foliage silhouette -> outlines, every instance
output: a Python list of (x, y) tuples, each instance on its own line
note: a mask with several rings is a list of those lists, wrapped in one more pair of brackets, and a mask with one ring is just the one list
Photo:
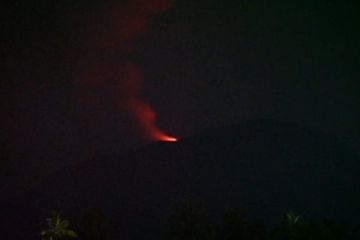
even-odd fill
[(62, 219), (59, 213), (55, 212), (53, 212), (49, 218), (46, 218), (46, 222), (47, 228), (41, 231), (40, 235), (42, 236), (42, 239), (47, 240), (54, 240), (66, 238), (66, 237), (75, 238), (77, 237), (77, 233), (69, 228), (69, 221), (67, 220)]
[(254, 221), (245, 220), (241, 215), (241, 211), (237, 209), (232, 209), (234, 210), (227, 211), (224, 216), (222, 227), (222, 235), (220, 239), (233, 240), (238, 239), (242, 239), (257, 240), (264, 239), (266, 235), (265, 223), (261, 220), (252, 220)]
[(173, 213), (171, 214), (165, 227), (162, 239), (169, 239), (180, 240), (184, 239), (201, 240), (237, 240), (241, 239), (246, 240), (333, 240), (354, 240), (358, 239), (355, 230), (351, 231), (347, 225), (326, 220), (320, 221), (306, 221), (299, 215), (291, 211), (286, 214), (280, 224), (268, 230), (262, 220), (247, 220), (242, 217), (240, 210), (232, 210), (225, 213), (222, 223), (211, 223), (207, 215), (202, 208), (198, 208), (190, 202), (175, 209)]
[[(260, 240), (354, 240), (358, 239), (358, 226), (352, 229), (348, 225), (336, 223), (335, 221), (325, 220), (307, 221), (301, 216), (292, 211), (285, 214), (281, 222), (276, 226), (270, 229), (266, 228), (264, 221), (256, 219), (254, 220), (248, 220), (244, 218), (239, 210), (235, 209), (225, 212), (223, 219), (219, 222), (214, 222), (210, 221), (210, 216), (203, 206), (190, 200), (182, 203), (173, 209), (166, 222), (160, 235), (160, 239), (173, 240)], [(112, 240), (108, 227), (101, 215), (93, 211), (87, 211), (83, 216), (80, 227), (81, 239), (86, 240)], [(46, 219), (47, 228), (40, 233), (44, 240), (56, 240), (70, 237), (75, 238), (78, 234), (69, 228), (69, 221), (62, 219), (58, 213), (53, 213), (51, 217)]]
[(81, 235), (81, 239), (86, 240), (108, 240), (112, 239), (111, 236), (108, 226), (102, 215), (97, 211), (93, 210), (87, 210), (82, 214), (81, 218), (81, 222), (79, 228), (79, 234)]
[(170, 215), (165, 226), (165, 229), (162, 234), (161, 239), (187, 240), (210, 239), (214, 238), (212, 230), (209, 226), (210, 226), (207, 215), (206, 210), (198, 205), (196, 205), (193, 201), (189, 200), (176, 207), (175, 209)]

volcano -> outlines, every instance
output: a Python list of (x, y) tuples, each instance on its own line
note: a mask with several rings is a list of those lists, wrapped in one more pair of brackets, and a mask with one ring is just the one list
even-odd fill
[(336, 138), (298, 125), (262, 120), (225, 128), (209, 129), (201, 133), (173, 143), (158, 142), (119, 156), (101, 156), (75, 166), (65, 168), (50, 177), (34, 188), (8, 203), (3, 203), (0, 218), (8, 224), (1, 224), (3, 239), (38, 239), (39, 224), (52, 209), (58, 209), (68, 218), (74, 219), (75, 227), (82, 212), (90, 209), (101, 213), (113, 231), (114, 239), (158, 239), (159, 232), (171, 209), (183, 200), (191, 198), (200, 202), (208, 209), (211, 216), (215, 218), (223, 213), (226, 209), (237, 208), (242, 209), (245, 217), (260, 217), (271, 223), (276, 221), (287, 211), (292, 210), (311, 218), (328, 218), (338, 220), (356, 221), (359, 213), (360, 190), (360, 159), (352, 150)]

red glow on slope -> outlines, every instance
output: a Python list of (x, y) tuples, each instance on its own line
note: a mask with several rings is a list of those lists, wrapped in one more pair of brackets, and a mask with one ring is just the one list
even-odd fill
[(151, 125), (153, 126), (149, 126), (148, 131), (150, 130), (150, 132), (152, 140), (159, 141), (174, 142), (178, 141), (178, 139), (174, 137), (168, 135), (163, 132), (157, 128), (156, 127), (155, 125)]
[(179, 140), (177, 138), (165, 135), (165, 136), (162, 137), (162, 141), (172, 142), (176, 142)]
[(154, 125), (152, 125), (146, 130), (150, 131), (151, 136), (150, 136), (153, 140), (158, 141), (174, 142), (178, 141), (178, 139), (174, 137), (168, 135), (163, 132)]
[(132, 113), (134, 118), (137, 122), (140, 128), (142, 128), (142, 131), (146, 138), (150, 140), (157, 141), (164, 141), (173, 142), (177, 141), (177, 138), (170, 136), (166, 134), (157, 127), (155, 123), (156, 119), (156, 115), (152, 108), (149, 105), (142, 101), (138, 98), (133, 98), (124, 106), (129, 108), (128, 111)]

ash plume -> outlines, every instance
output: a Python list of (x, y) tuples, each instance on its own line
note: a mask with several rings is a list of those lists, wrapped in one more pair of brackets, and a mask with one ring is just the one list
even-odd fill
[[(93, 99), (106, 97), (111, 99), (112, 104), (115, 104), (119, 110), (134, 120), (143, 137), (149, 140), (158, 141), (158, 140), (171, 141), (177, 140), (162, 132), (155, 124), (156, 118), (156, 113), (148, 103), (141, 99), (142, 91), (142, 77), (140, 69), (132, 59), (132, 54), (134, 50), (133, 42), (135, 38), (144, 32), (149, 21), (152, 16), (166, 10), (171, 7), (173, 1), (165, 0), (130, 0), (117, 3), (109, 3), (103, 6), (101, 10), (89, 17), (88, 27), (86, 35), (90, 37), (86, 42), (87, 46), (86, 49), (90, 49), (92, 60), (85, 59), (87, 52), (81, 60), (83, 64), (80, 80), (90, 91), (88, 97)], [(94, 95), (90, 92), (96, 92)]]

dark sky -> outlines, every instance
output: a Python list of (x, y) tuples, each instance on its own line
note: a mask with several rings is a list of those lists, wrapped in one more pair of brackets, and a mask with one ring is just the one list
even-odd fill
[(128, 105), (135, 104), (138, 99), (156, 112), (158, 127), (167, 133), (181, 137), (189, 136), (209, 127), (220, 127), (260, 118), (265, 118), (298, 123), (339, 137), (356, 148), (360, 148), (359, 112), (360, 94), (359, 74), (360, 50), (358, 6), (344, 1), (313, 1), (309, 4), (305, 1), (240, 1), (180, 0), (170, 5), (168, 1), (153, 0), (154, 5), (142, 7), (141, 0), (125, 1), (71, 1), (67, 0), (51, 1), (40, 0), (36, 1), (9, 1), (1, 4), (1, 103), (2, 107), (1, 130), (1, 176), (19, 187), (65, 164), (71, 164), (89, 158), (95, 154), (112, 153), (144, 143), (144, 130), (135, 110), (129, 110)]

